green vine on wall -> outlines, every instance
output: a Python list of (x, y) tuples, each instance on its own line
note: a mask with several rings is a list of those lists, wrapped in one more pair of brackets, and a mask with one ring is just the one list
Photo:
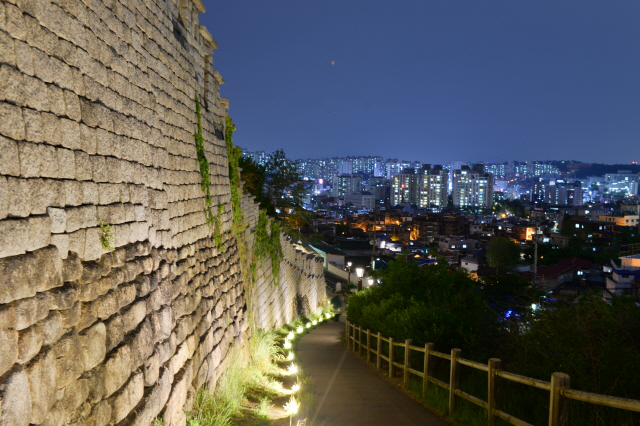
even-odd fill
[(202, 179), (201, 188), (205, 196), (205, 206), (204, 211), (207, 225), (211, 228), (215, 246), (224, 252), (221, 229), (221, 218), (224, 208), (223, 204), (218, 204), (217, 217), (213, 212), (213, 203), (210, 191), (210, 178), (209, 163), (205, 154), (204, 143), (204, 139), (202, 135), (201, 112), (201, 107), (197, 93), (195, 95), (197, 122), (197, 129), (194, 135), (197, 153), (197, 158)]
[(283, 258), (283, 254), (280, 239), (280, 224), (273, 220), (270, 227), (271, 235), (267, 232), (267, 227), (268, 219), (265, 211), (260, 211), (257, 225), (255, 231), (256, 240), (255, 238), (254, 252), (259, 260), (263, 260), (269, 257), (271, 260), (274, 284), (277, 284), (276, 280), (279, 274), (280, 263)]
[(102, 235), (100, 237), (102, 248), (107, 251), (112, 252), (116, 249), (113, 246), (115, 239), (112, 228), (109, 224), (106, 224), (101, 220), (98, 221), (102, 231)]

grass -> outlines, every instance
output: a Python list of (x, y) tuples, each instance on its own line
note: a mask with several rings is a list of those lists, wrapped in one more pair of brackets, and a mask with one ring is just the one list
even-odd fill
[[(331, 312), (330, 305), (319, 309), (314, 313), (297, 319), (277, 330), (268, 331), (258, 330), (249, 341), (248, 346), (242, 347), (234, 346), (227, 355), (229, 361), (223, 374), (218, 380), (215, 389), (202, 388), (198, 390), (192, 411), (187, 413), (187, 426), (222, 426), (233, 425), (252, 426), (281, 425), (290, 424), (312, 426), (307, 420), (311, 416), (315, 402), (313, 379), (300, 370), (295, 373), (291, 367), (295, 362), (294, 352), (299, 338), (311, 330), (313, 326), (309, 327), (314, 321), (319, 324), (319, 318), (327, 319), (326, 313)], [(294, 396), (299, 408), (296, 415), (290, 417), (283, 407), (287, 404), (291, 408), (291, 400)], [(292, 349), (283, 350), (284, 344), (291, 336)], [(298, 385), (299, 389), (294, 391), (294, 385)]]

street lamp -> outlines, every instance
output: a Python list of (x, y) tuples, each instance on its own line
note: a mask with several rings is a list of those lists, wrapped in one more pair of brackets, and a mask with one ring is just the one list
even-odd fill
[(348, 274), (348, 278), (347, 287), (349, 286), (350, 280), (350, 269), (352, 265), (352, 262), (347, 262)]
[(364, 268), (356, 268), (356, 272), (358, 277), (358, 283), (357, 290), (358, 292), (362, 290), (362, 278), (364, 274)]
[(374, 280), (373, 278), (369, 278), (368, 281), (369, 287), (372, 287)]

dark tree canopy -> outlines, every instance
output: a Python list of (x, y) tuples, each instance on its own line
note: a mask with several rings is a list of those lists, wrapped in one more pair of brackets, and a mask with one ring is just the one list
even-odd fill
[(492, 240), (489, 245), (487, 251), (487, 260), (490, 266), (495, 267), (499, 269), (517, 264), (520, 258), (520, 248), (514, 243), (506, 238), (498, 237)]

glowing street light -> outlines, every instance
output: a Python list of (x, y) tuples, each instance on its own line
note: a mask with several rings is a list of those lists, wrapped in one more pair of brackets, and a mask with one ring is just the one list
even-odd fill
[(358, 283), (357, 290), (358, 292), (362, 290), (362, 278), (364, 274), (364, 269), (362, 268), (356, 268), (356, 272), (358, 277)]

